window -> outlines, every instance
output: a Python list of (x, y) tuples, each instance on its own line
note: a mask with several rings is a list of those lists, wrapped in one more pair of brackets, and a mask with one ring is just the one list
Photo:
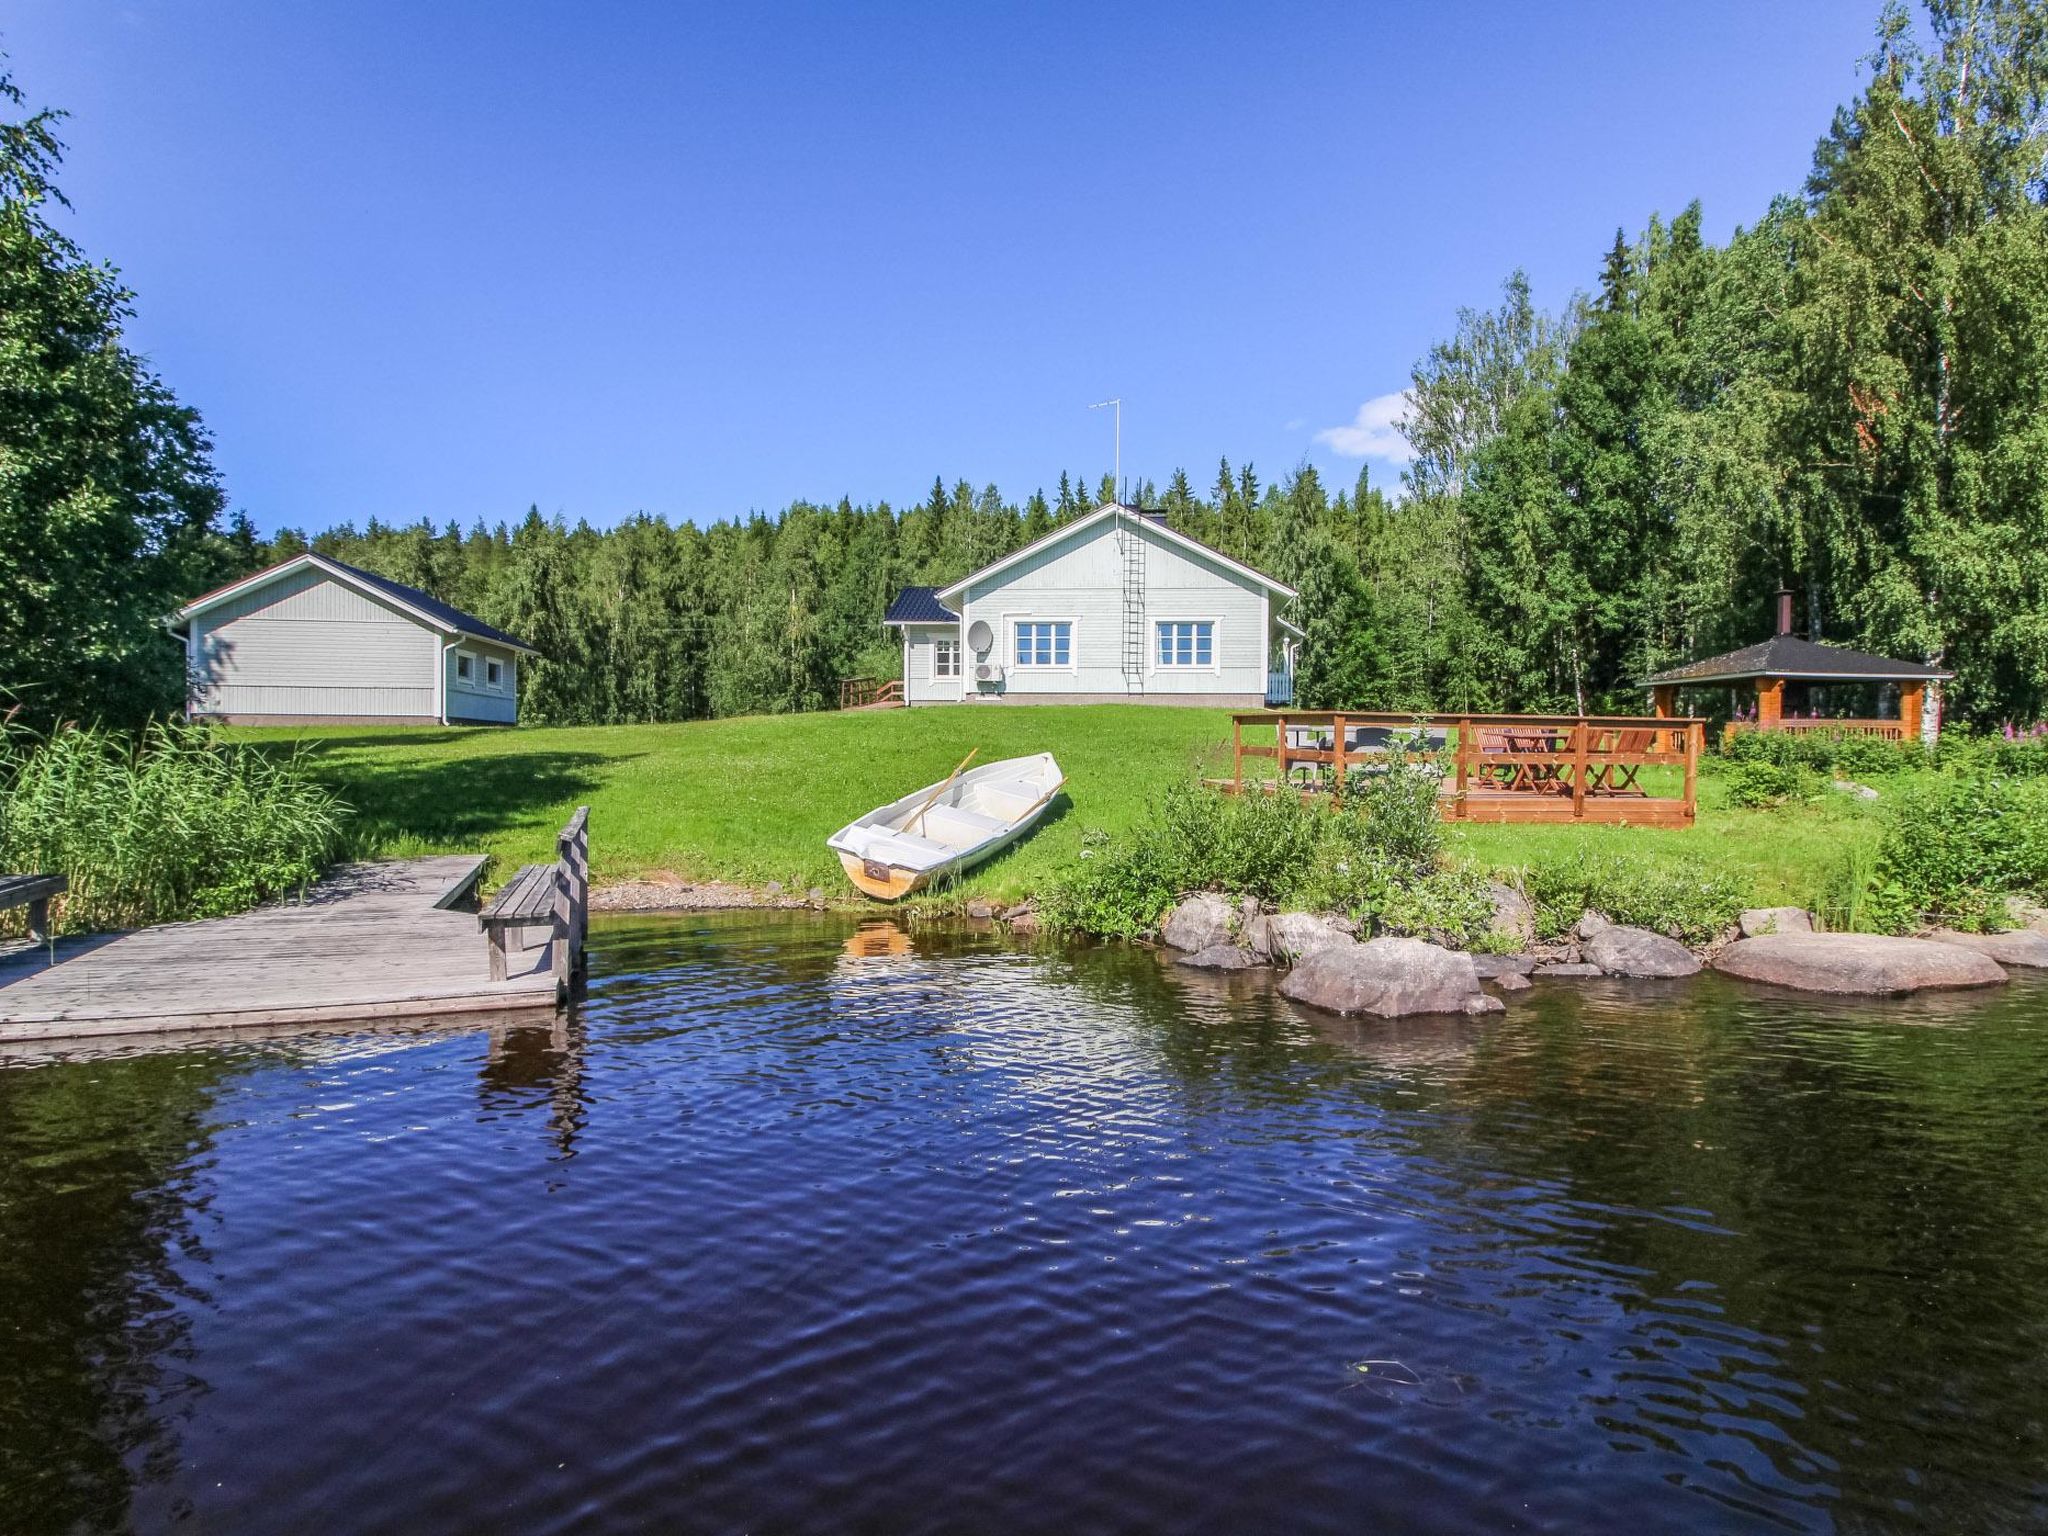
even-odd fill
[(1213, 620), (1194, 621), (1162, 621), (1157, 624), (1157, 665), (1161, 668), (1209, 667), (1213, 665)]
[(493, 688), (500, 688), (502, 681), (502, 667), (500, 662), (496, 660), (486, 660), (486, 683)]
[(960, 674), (960, 649), (958, 640), (953, 638), (940, 638), (934, 640), (932, 668), (932, 677), (937, 678), (957, 678)]
[(1067, 667), (1071, 665), (1071, 621), (1019, 621), (1015, 629), (1015, 664), (1019, 667)]
[(469, 655), (458, 653), (456, 659), (456, 673), (458, 680), (466, 682), (472, 680), (473, 670), (473, 660)]

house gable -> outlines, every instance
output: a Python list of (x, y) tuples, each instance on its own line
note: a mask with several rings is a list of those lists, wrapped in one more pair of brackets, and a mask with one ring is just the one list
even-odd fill
[(1060, 528), (935, 592), (938, 601), (949, 604), (973, 589), (988, 590), (988, 584), (1017, 566), (1085, 536), (1091, 539), (1114, 533), (1119, 521), (1124, 528), (1140, 530), (1150, 549), (1171, 549), (1231, 579), (1246, 580), (1284, 599), (1295, 597), (1293, 589), (1263, 573), (1168, 527), (1163, 521), (1111, 503)]

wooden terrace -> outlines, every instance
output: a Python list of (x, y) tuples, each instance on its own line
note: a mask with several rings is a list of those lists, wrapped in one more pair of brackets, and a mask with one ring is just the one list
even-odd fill
[[(1305, 794), (1328, 793), (1355, 771), (1433, 763), (1440, 770), (1439, 803), (1445, 820), (1504, 823), (1597, 823), (1671, 827), (1693, 825), (1705, 721), (1697, 718), (1606, 716), (1473, 715), (1434, 717), (1358, 712), (1270, 711), (1233, 715), (1232, 777), (1216, 783), (1231, 792), (1290, 786)], [(1247, 778), (1246, 762), (1273, 761), (1274, 773)]]

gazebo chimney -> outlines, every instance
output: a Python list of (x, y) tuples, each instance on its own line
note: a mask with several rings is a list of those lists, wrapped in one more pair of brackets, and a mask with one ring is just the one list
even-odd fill
[(1781, 587), (1776, 594), (1776, 636), (1786, 636), (1793, 633), (1793, 594), (1790, 589)]

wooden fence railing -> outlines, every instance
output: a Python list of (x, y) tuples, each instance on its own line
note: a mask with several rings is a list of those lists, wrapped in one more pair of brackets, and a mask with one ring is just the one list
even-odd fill
[[(1308, 778), (1295, 786), (1309, 793), (1343, 783), (1352, 770), (1394, 762), (1404, 742), (1435, 757), (1443, 772), (1438, 798), (1447, 819), (1511, 821), (1587, 820), (1690, 825), (1696, 813), (1698, 762), (1704, 746), (1704, 721), (1696, 718), (1492, 715), (1418, 717), (1383, 713), (1275, 711), (1233, 715), (1232, 791), (1245, 788), (1245, 759), (1273, 759), (1279, 786), (1294, 783), (1296, 770), (1308, 769)], [(1678, 769), (1679, 794), (1653, 793), (1638, 780), (1644, 768)], [(1246, 730), (1274, 732), (1272, 744), (1246, 740)]]
[(1818, 733), (1874, 737), (1894, 741), (1907, 740), (1907, 724), (1899, 719), (1852, 718), (1800, 718), (1782, 717), (1774, 721), (1729, 721), (1724, 728), (1724, 741), (1744, 732)]
[(850, 678), (840, 680), (839, 707), (845, 709), (868, 707), (881, 704), (899, 704), (903, 702), (903, 683), (899, 680), (886, 680), (870, 678)]

